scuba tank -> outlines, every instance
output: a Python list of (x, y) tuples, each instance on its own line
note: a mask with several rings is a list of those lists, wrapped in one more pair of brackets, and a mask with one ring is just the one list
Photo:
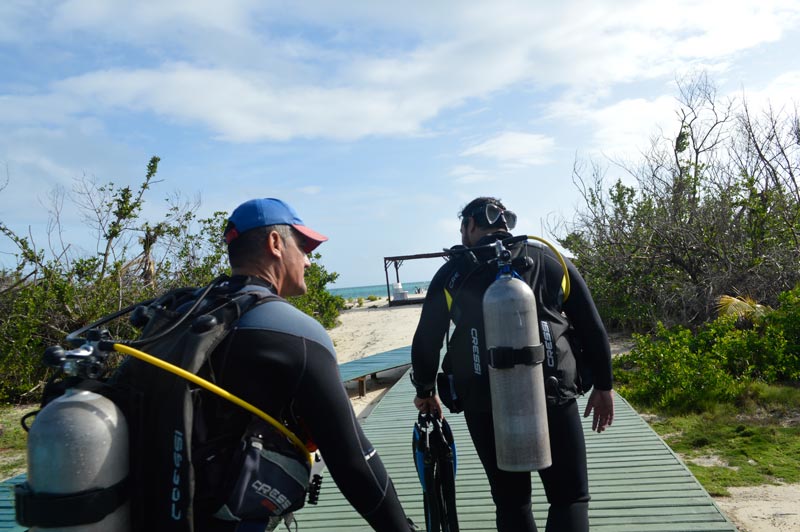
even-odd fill
[[(62, 396), (50, 403), (37, 416), (28, 435), (28, 484), (32, 492), (63, 496), (66, 504), (75, 504), (69, 502), (72, 496), (90, 491), (111, 488), (126, 479), (128, 475), (128, 429), (125, 417), (113, 401), (94, 392), (71, 389)], [(31, 530), (56, 530), (83, 532), (128, 532), (130, 520), (130, 504), (126, 500), (122, 505), (113, 510), (99, 521), (91, 523), (84, 521), (74, 526), (35, 526)], [(52, 517), (57, 517), (52, 507)]]
[[(35, 531), (53, 530), (76, 532), (128, 532), (130, 528), (130, 504), (126, 488), (129, 469), (129, 434), (125, 416), (112, 400), (92, 391), (69, 386), (64, 394), (48, 403), (37, 415), (29, 430), (27, 450), (27, 483), (17, 487), (17, 521)], [(104, 365), (106, 353), (99, 352), (90, 342), (68, 352), (57, 346), (49, 348), (45, 354), (46, 364), (63, 370), (65, 374), (80, 379), (93, 379)]]
[(486, 345), (489, 355), (488, 368), (498, 469), (508, 471), (534, 471), (549, 467), (552, 462), (550, 450), (543, 371), (544, 349), (540, 340), (535, 297), (531, 289), (511, 268), (511, 254), (499, 240), (495, 244), (499, 269), (497, 278), (486, 290), (483, 300), (483, 309)]

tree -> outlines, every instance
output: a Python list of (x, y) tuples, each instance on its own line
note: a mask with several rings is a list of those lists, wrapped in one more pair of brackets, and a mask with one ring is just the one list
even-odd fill
[[(20, 236), (0, 220), (0, 233), (13, 242), (18, 249), (16, 268), (0, 271), (0, 312), (4, 318), (0, 323), (0, 367), (4, 368), (0, 382), (0, 401), (16, 401), (38, 388), (48, 371), (41, 362), (42, 353), (49, 346), (62, 343), (67, 334), (103, 316), (178, 286), (202, 286), (229, 269), (226, 250), (220, 237), (228, 214), (217, 211), (207, 218), (198, 218), (199, 198), (188, 202), (179, 196), (168, 197), (166, 214), (159, 221), (143, 220), (141, 215), (148, 191), (155, 182), (159, 158), (154, 156), (148, 163), (144, 178), (137, 188), (98, 183), (84, 176), (77, 180), (71, 196), (59, 190), (51, 195), (53, 217), (50, 222), (49, 251), (37, 246), (32, 237)], [(327, 272), (321, 263), (321, 254), (312, 256), (312, 266), (307, 271), (308, 294), (292, 301), (303, 311), (317, 318), (327, 327), (334, 326), (344, 301), (329, 294), (325, 286), (336, 279), (337, 274)], [(97, 234), (96, 254), (79, 254), (63, 241), (59, 214), (67, 196), (77, 205), (89, 230)], [(111, 333), (114, 338), (135, 338), (138, 332), (124, 320), (117, 320)], [(0, 184), (1, 193), (6, 184)]]
[(589, 283), (602, 314), (610, 327), (634, 328), (653, 327), (656, 322), (698, 324), (713, 316), (715, 303), (722, 294), (744, 295), (773, 305), (781, 292), (791, 289), (800, 279), (799, 264), (800, 196), (797, 179), (800, 162), (800, 138), (797, 109), (792, 113), (770, 109), (754, 118), (746, 103), (718, 99), (715, 89), (704, 75), (679, 84), (679, 104), (675, 134), (656, 136), (637, 164), (614, 164), (635, 179), (636, 186), (625, 186), (620, 179), (606, 189), (606, 171), (594, 162), (589, 176), (585, 176), (585, 166), (577, 162), (572, 175), (581, 193), (585, 203), (572, 222), (561, 226), (559, 242), (573, 253)]

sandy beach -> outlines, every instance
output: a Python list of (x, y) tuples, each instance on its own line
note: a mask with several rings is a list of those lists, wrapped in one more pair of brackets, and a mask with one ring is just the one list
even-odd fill
[[(339, 317), (340, 325), (329, 331), (336, 349), (338, 360), (340, 364), (366, 356), (410, 345), (419, 319), (422, 304), (389, 307), (386, 297), (373, 302), (365, 301), (363, 307), (354, 307), (343, 312)], [(367, 378), (367, 396), (358, 397), (357, 383), (353, 382), (346, 384), (356, 413), (362, 418), (368, 415), (372, 407), (391, 386), (407, 372), (408, 368), (399, 368), (395, 370), (379, 373), (377, 379)], [(408, 398), (410, 406), (412, 398)]]
[[(340, 317), (340, 324), (329, 332), (336, 348), (339, 364), (373, 354), (410, 345), (420, 316), (421, 304), (389, 307), (385, 297), (374, 302), (365, 301), (364, 305), (344, 311)], [(800, 483), (791, 485), (763, 486), (730, 489), (731, 496), (714, 498), (717, 504), (741, 532), (800, 532), (800, 511), (797, 506), (800, 499)], [(367, 417), (373, 406), (390, 387), (407, 372), (407, 367), (378, 374), (378, 379), (367, 379), (367, 396), (359, 398), (356, 383), (349, 383), (347, 387), (356, 413), (362, 418)], [(630, 343), (623, 338), (611, 337), (612, 353), (616, 354), (629, 349)]]

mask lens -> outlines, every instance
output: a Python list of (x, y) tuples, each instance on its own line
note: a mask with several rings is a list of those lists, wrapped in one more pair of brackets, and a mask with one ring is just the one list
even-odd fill
[(485, 215), (489, 225), (495, 224), (501, 215), (503, 211), (496, 205), (492, 204), (487, 204), (485, 208)]
[(504, 211), (503, 215), (506, 221), (508, 229), (511, 230), (515, 228), (517, 220), (517, 216), (514, 212), (506, 210), (508, 211)]
[(515, 213), (507, 210), (503, 210), (495, 204), (487, 204), (485, 210), (485, 214), (487, 221), (490, 226), (493, 225), (502, 217), (505, 222), (508, 229), (511, 230), (516, 226), (517, 217)]

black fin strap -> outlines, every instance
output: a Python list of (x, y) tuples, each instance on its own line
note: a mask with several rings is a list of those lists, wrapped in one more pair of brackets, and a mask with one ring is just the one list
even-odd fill
[(507, 369), (519, 364), (532, 365), (542, 363), (544, 359), (544, 348), (543, 343), (535, 346), (527, 346), (522, 348), (516, 349), (508, 347), (496, 347), (488, 349), (489, 359), (489, 365), (494, 368), (501, 369)]
[(76, 493), (64, 494), (34, 493), (27, 482), (23, 484), (15, 486), (15, 498), (16, 520), (20, 525), (30, 527), (34, 526), (46, 528), (68, 527), (98, 522), (118, 508), (128, 499), (127, 478), (107, 488), (98, 488)]

